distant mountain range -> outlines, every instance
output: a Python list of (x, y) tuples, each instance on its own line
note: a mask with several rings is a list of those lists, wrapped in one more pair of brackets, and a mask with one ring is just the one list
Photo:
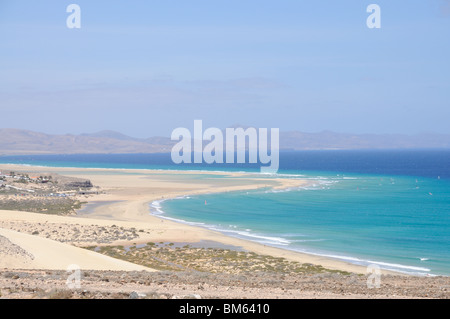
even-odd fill
[(413, 135), (393, 134), (358, 134), (338, 133), (329, 131), (325, 131), (318, 133), (304, 133), (295, 131), (289, 132), (280, 132), (280, 149), (305, 150), (330, 149), (419, 149), (423, 148), (428, 149), (433, 149), (450, 148), (450, 135), (441, 134), (425, 133)]
[(117, 132), (111, 131), (102, 131), (94, 134), (68, 135), (53, 135), (24, 130), (14, 129), (0, 129), (0, 155), (64, 154), (79, 154), (112, 153), (149, 153), (170, 152), (173, 144), (170, 138), (158, 137), (154, 137), (146, 139), (133, 138)]
[[(18, 129), (6, 129), (0, 129), (0, 155), (62, 154), (127, 153), (168, 153), (176, 142), (167, 137), (134, 138), (114, 131), (102, 131), (92, 134), (70, 135), (53, 135)], [(450, 135), (438, 134), (422, 134), (412, 135), (390, 134), (351, 134), (326, 131), (318, 133), (305, 133), (297, 131), (280, 132), (280, 150), (313, 150), (336, 149), (385, 149), (450, 148)]]

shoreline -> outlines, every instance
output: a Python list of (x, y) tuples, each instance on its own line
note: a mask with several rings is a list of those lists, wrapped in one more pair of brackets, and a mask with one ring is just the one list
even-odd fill
[[(319, 265), (329, 269), (344, 271), (366, 275), (367, 267), (334, 258), (296, 251), (278, 247), (268, 246), (257, 242), (228, 235), (218, 231), (214, 231), (205, 227), (189, 225), (180, 221), (173, 221), (151, 213), (150, 209), (152, 202), (184, 196), (235, 191), (252, 190), (269, 186), (273, 189), (283, 189), (295, 187), (306, 187), (317, 181), (312, 180), (273, 178), (268, 179), (263, 176), (252, 178), (255, 173), (231, 172), (190, 171), (137, 169), (124, 169), (76, 168), (21, 165), (2, 165), (9, 169), (44, 170), (55, 172), (70, 176), (70, 172), (76, 176), (84, 175), (96, 185), (100, 182), (102, 189), (106, 190), (107, 194), (93, 196), (86, 199), (87, 203), (98, 202), (115, 202), (97, 207), (92, 214), (85, 214), (74, 217), (59, 217), (66, 218), (74, 218), (80, 221), (98, 223), (102, 220), (112, 222), (126, 222), (138, 227), (146, 226), (157, 234), (133, 242), (140, 243), (151, 241), (198, 242), (208, 240), (242, 248), (249, 251), (284, 258), (288, 260)], [(171, 175), (189, 176), (194, 174), (221, 175), (225, 174), (234, 177), (238, 177), (247, 181), (244, 185), (221, 185), (213, 191), (206, 185), (201, 184), (196, 187), (179, 181), (172, 183), (166, 180), (161, 182), (161, 175)], [(167, 187), (162, 192), (149, 192), (150, 188), (142, 189), (132, 183), (138, 181), (143, 184), (142, 181), (147, 179), (159, 186)], [(383, 274), (392, 274), (406, 276), (412, 275), (401, 272), (382, 269)], [(113, 169), (117, 174), (102, 174), (102, 170), (110, 173)], [(123, 182), (122, 188), (117, 186), (119, 180)], [(43, 215), (44, 220), (46, 216), (52, 219), (56, 216)], [(230, 182), (226, 177), (220, 182)], [(91, 175), (93, 172), (100, 173)]]
[[(209, 231), (217, 232), (226, 237), (235, 239), (239, 241), (243, 241), (262, 246), (267, 249), (270, 248), (283, 251), (290, 252), (294, 254), (305, 255), (311, 257), (316, 257), (347, 264), (350, 266), (363, 267), (359, 273), (360, 274), (366, 274), (368, 265), (383, 265), (384, 268), (380, 267), (380, 270), (385, 274), (407, 276), (423, 277), (448, 276), (442, 275), (428, 274), (426, 275), (411, 273), (412, 270), (423, 271), (425, 270), (421, 269), (416, 268), (418, 267), (396, 264), (391, 264), (386, 262), (362, 260), (356, 257), (348, 256), (339, 256), (339, 252), (335, 254), (336, 257), (324, 254), (311, 252), (304, 252), (283, 247), (278, 247), (274, 244), (265, 244), (257, 240), (244, 238), (245, 236), (252, 237), (251, 235), (242, 235), (242, 237), (236, 235), (228, 234), (226, 229), (211, 229), (212, 225), (201, 222), (192, 222), (171, 217), (164, 217), (165, 212), (161, 210), (159, 213), (155, 214), (152, 210), (153, 203), (158, 202), (158, 203), (169, 200), (183, 199), (183, 197), (187, 197), (191, 194), (186, 195), (174, 198), (169, 198), (159, 201), (154, 201), (149, 204), (149, 212), (150, 216), (193, 227), (197, 227)], [(403, 271), (387, 268), (389, 267), (393, 267), (410, 269), (410, 271)], [(222, 241), (218, 243), (225, 245), (234, 245), (236, 247), (243, 248), (243, 246), (237, 246), (226, 241), (227, 242)], [(349, 268), (334, 268), (328, 267), (334, 270), (349, 271)], [(353, 263), (345, 259), (356, 259), (361, 263)], [(290, 260), (297, 261), (298, 259), (292, 259), (283, 254), (283, 258)], [(205, 193), (206, 195), (211, 194), (218, 194), (216, 193)], [(159, 210), (158, 208), (154, 207), (154, 209)], [(350, 272), (358, 272), (354, 270)], [(255, 234), (254, 237), (259, 237)]]
[[(380, 270), (386, 274), (422, 277), (434, 277), (438, 276), (449, 277), (446, 275), (438, 275), (430, 273), (426, 274), (418, 273), (414, 273), (414, 271), (430, 271), (418, 267), (399, 264), (394, 264), (382, 261), (370, 261), (356, 257), (339, 255), (340, 253), (329, 252), (328, 254), (309, 251), (302, 251), (294, 249), (290, 249), (285, 247), (280, 247), (275, 244), (261, 242), (256, 239), (250, 239), (245, 237), (263, 238), (269, 240), (283, 240), (283, 238), (267, 237), (263, 235), (237, 235), (229, 234), (234, 232), (223, 229), (213, 229), (214, 225), (201, 222), (192, 222), (172, 217), (166, 217), (162, 216), (167, 212), (162, 212), (157, 214), (150, 213), (152, 216), (177, 223), (179, 223), (190, 226), (218, 232), (224, 236), (257, 244), (276, 249), (283, 250), (297, 254), (301, 254), (334, 260), (367, 269), (371, 265), (380, 266)], [(400, 268), (409, 269), (402, 271), (394, 268)], [(346, 261), (348, 260), (354, 260), (358, 262)], [(164, 199), (168, 201), (173, 199)], [(347, 271), (347, 270), (340, 269), (340, 270)], [(227, 245), (224, 242), (223, 245)]]

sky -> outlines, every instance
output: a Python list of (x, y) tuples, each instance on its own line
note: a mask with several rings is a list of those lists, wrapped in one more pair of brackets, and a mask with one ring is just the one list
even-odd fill
[[(282, 131), (320, 132), (326, 130), (347, 133), (391, 133), (412, 134), (427, 132), (450, 134), (450, 0), (328, 0), (305, 1), (297, 0), (212, 0), (106, 1), (60, 0), (46, 1), (0, 0), (0, 128), (17, 128), (53, 134), (76, 134), (112, 130), (136, 137), (167, 136), (177, 127), (192, 129), (194, 119), (203, 119), (203, 126), (223, 128), (238, 124), (263, 128), (278, 128)], [(81, 8), (81, 28), (68, 28), (66, 22), (70, 14), (65, 10), (72, 2)], [(373, 2), (381, 7), (381, 28), (368, 28), (366, 21), (370, 14), (366, 9)]]

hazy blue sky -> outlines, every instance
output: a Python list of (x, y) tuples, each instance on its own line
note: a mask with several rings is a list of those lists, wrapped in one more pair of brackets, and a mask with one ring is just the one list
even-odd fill
[[(192, 128), (194, 119), (202, 119), (205, 127), (212, 126), (223, 128), (237, 123), (247, 125), (313, 132), (325, 130), (359, 133), (408, 133), (429, 132), (450, 133), (450, 0), (400, 0), (376, 1), (226, 0), (94, 1), (70, 0), (38, 1), (0, 0), (0, 127), (12, 127), (59, 134), (93, 132), (105, 129), (115, 130), (137, 137), (160, 135), (169, 136), (173, 129), (180, 126)], [(66, 8), (71, 2), (81, 6), (81, 29), (68, 29)], [(366, 8), (371, 2), (381, 6), (381, 29), (368, 29)]]

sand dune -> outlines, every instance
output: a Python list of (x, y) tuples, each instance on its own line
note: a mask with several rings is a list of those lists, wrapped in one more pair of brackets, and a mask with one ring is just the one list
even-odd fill
[(10, 254), (4, 249), (0, 256), (0, 268), (10, 268), (14, 265), (14, 268), (33, 269), (55, 269), (62, 270), (66, 269), (71, 265), (78, 265), (80, 269), (91, 270), (103, 270), (152, 271), (152, 269), (109, 257), (98, 253), (48, 239), (5, 229), (0, 229), (0, 235), (8, 240), (13, 248), (21, 250), (22, 254)]

